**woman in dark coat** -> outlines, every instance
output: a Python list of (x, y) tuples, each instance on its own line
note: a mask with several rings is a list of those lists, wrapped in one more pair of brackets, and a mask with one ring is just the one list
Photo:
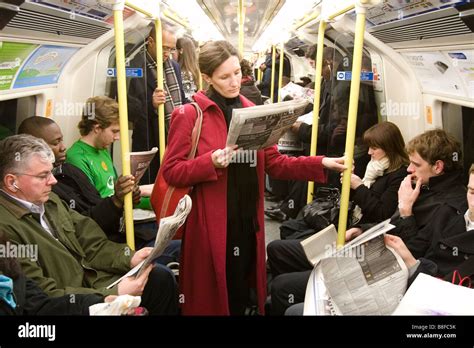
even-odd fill
[(274, 146), (256, 152), (256, 163), (230, 163), (235, 147), (226, 145), (227, 133), (233, 109), (252, 106), (251, 102), (239, 94), (242, 75), (238, 51), (226, 41), (207, 42), (201, 49), (199, 60), (200, 69), (204, 79), (210, 87), (206, 92), (198, 92), (192, 97), (203, 111), (203, 122), (196, 158), (187, 160), (191, 147), (191, 135), (196, 119), (194, 106), (187, 105), (174, 111), (171, 122), (167, 152), (162, 166), (164, 179), (172, 186), (194, 186), (191, 195), (193, 206), (185, 225), (183, 240), (180, 278), (182, 313), (186, 315), (215, 315), (244, 314), (248, 300), (249, 288), (256, 288), (259, 310), (263, 315), (266, 296), (266, 282), (263, 201), (264, 173), (280, 179), (288, 179), (325, 181), (324, 168), (340, 171), (344, 169), (342, 158), (307, 157), (291, 158), (280, 154)]

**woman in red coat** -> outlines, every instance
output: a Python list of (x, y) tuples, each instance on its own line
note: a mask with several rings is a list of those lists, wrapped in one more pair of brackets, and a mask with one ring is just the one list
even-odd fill
[(163, 175), (168, 184), (179, 187), (194, 186), (192, 193), (193, 207), (186, 222), (182, 248), (180, 278), (182, 313), (186, 315), (243, 315), (248, 301), (249, 288), (256, 288), (260, 314), (264, 312), (264, 303), (266, 296), (266, 281), (264, 227), (264, 172), (275, 178), (282, 179), (326, 181), (323, 167), (339, 171), (345, 169), (342, 158), (305, 157), (291, 158), (280, 154), (275, 146), (257, 151), (256, 163), (230, 163), (235, 147), (226, 147), (227, 132), (234, 108), (254, 106), (251, 102), (239, 94), (242, 74), (237, 50), (226, 41), (207, 42), (201, 49), (199, 63), (203, 77), (210, 87), (206, 92), (198, 92), (193, 97), (203, 111), (203, 123), (196, 156), (193, 160), (186, 160), (191, 148), (191, 135), (196, 119), (195, 109), (190, 104), (174, 110), (171, 121), (166, 156), (163, 165)]

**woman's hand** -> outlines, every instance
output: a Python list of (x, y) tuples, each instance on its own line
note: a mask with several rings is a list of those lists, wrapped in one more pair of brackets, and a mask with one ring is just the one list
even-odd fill
[(363, 185), (362, 179), (358, 176), (354, 174), (351, 174), (351, 178), (350, 185), (351, 189), (355, 190), (356, 189), (361, 185)]
[(228, 146), (223, 149), (219, 149), (213, 152), (211, 156), (215, 168), (225, 168), (230, 164), (233, 155), (238, 146), (236, 145), (231, 145), (233, 146)]
[(345, 159), (344, 157), (336, 158), (324, 157), (322, 161), (324, 168), (335, 171), (340, 172), (344, 171), (347, 167), (344, 164)]
[(416, 260), (403, 241), (400, 237), (388, 234), (387, 233), (384, 237), (385, 244), (390, 247), (394, 249), (397, 254), (400, 255), (408, 268), (412, 267), (416, 264)]

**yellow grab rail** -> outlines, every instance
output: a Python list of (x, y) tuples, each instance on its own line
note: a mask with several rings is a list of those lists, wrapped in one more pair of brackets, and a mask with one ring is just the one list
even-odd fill
[(239, 0), (238, 3), (238, 14), (239, 34), (239, 42), (238, 47), (241, 58), (243, 58), (244, 50), (244, 33), (245, 13), (245, 5), (243, 0)]
[(272, 104), (274, 100), (274, 95), (275, 77), (275, 67), (276, 53), (276, 49), (274, 45), (272, 47), (272, 59), (271, 78), (271, 85), (270, 98)]
[[(317, 50), (315, 61), (315, 70), (316, 68), (315, 77), (314, 102), (313, 107), (313, 120), (311, 140), (310, 155), (315, 156), (316, 155), (318, 132), (319, 117), (320, 99), (321, 92), (322, 70), (324, 43), (324, 38), (326, 27), (326, 21), (319, 21), (318, 37)], [(307, 201), (308, 203), (312, 201), (314, 197), (314, 182), (310, 181), (312, 182), (308, 182), (308, 186)]]
[(360, 87), (360, 80), (362, 56), (366, 16), (366, 8), (357, 6), (357, 10), (355, 34), (352, 68), (352, 75), (351, 79), (347, 131), (345, 149), (345, 163), (347, 167), (343, 175), (338, 226), (337, 247), (342, 247), (345, 242), (345, 238), (348, 210), (350, 190), (350, 183), (352, 168), (356, 130), (358, 107), (358, 103)]
[[(157, 75), (157, 88), (163, 90), (164, 90), (163, 73), (163, 60), (162, 37), (162, 27), (160, 18), (155, 18), (155, 30), (156, 34), (155, 38), (156, 46), (156, 53)], [(166, 146), (165, 131), (165, 119), (164, 104), (160, 104), (158, 107), (158, 121), (159, 143), (160, 159), (160, 163), (162, 163), (165, 151)]]
[[(126, 87), (126, 75), (125, 60), (124, 37), (123, 14), (123, 4), (119, 3), (113, 7), (115, 38), (116, 61), (117, 81), (117, 90), (119, 109), (120, 135), (121, 141), (122, 167), (122, 175), (131, 175), (130, 160), (130, 150), (128, 130), (127, 94)], [(133, 250), (135, 249), (134, 236), (133, 213), (132, 191), (124, 196), (124, 207), (126, 234), (126, 241), (129, 247)]]

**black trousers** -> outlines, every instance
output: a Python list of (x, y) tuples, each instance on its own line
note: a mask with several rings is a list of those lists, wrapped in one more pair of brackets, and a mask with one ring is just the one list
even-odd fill
[(249, 221), (243, 221), (238, 219), (233, 221), (229, 220), (227, 224), (226, 266), (226, 276), (229, 310), (231, 315), (244, 315), (247, 306), (249, 302), (250, 282), (250, 275), (255, 266), (256, 254), (256, 241), (255, 228), (251, 226)]
[(141, 305), (147, 309), (151, 315), (178, 315), (178, 297), (177, 286), (174, 274), (166, 267), (161, 265), (155, 264), (149, 275), (148, 280), (143, 292)]
[(313, 268), (312, 264), (308, 261), (299, 240), (275, 240), (267, 246), (268, 263), (272, 274), (274, 278), (271, 284), (271, 296), (272, 306), (271, 315), (284, 315), (286, 309), (293, 305), (304, 301), (306, 286)]

